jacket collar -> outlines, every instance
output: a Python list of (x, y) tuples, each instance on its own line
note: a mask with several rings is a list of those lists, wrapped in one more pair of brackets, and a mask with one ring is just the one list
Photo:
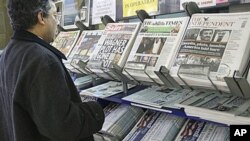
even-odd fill
[(41, 45), (54, 53), (59, 59), (63, 59), (67, 60), (67, 59), (63, 53), (62, 53), (54, 47), (49, 44), (34, 34), (30, 32), (23, 30), (19, 31), (15, 31), (13, 36), (12, 39), (17, 39), (27, 41), (35, 42)]

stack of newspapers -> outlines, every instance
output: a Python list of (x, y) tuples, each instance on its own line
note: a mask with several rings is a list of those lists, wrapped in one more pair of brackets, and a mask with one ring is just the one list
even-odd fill
[(147, 75), (147, 74), (157, 82), (163, 84), (163, 83), (157, 76), (153, 71), (159, 71), (160, 67), (164, 66), (169, 69), (172, 65), (177, 52), (179, 47), (180, 42), (182, 38), (188, 23), (190, 17), (180, 17), (176, 18), (156, 19), (145, 19), (137, 36), (134, 44), (130, 54), (126, 63), (126, 71), (122, 72), (129, 77), (131, 75), (136, 79), (140, 81), (144, 81), (153, 82)]
[(177, 116), (158, 112), (149, 110), (145, 112), (143, 116), (130, 132), (123, 140), (124, 141), (172, 141), (176, 136), (179, 132), (183, 125), (185, 121), (185, 119)]
[(60, 51), (67, 57), (68, 57), (71, 51), (74, 47), (80, 33), (80, 31), (78, 30), (76, 31), (68, 31), (66, 32), (62, 31), (58, 34), (56, 38), (52, 44), (52, 45)]
[[(232, 77), (235, 75), (235, 71), (240, 71), (237, 75), (241, 76), (246, 72), (250, 50), (249, 46), (250, 40), (250, 12), (243, 12), (239, 13), (227, 13), (205, 14), (193, 14), (191, 18), (176, 58), (174, 63), (170, 71), (170, 73), (175, 79), (178, 82), (182, 85), (186, 84), (179, 78), (181, 77), (187, 83), (191, 86), (207, 88), (212, 89), (216, 89), (215, 86), (219, 89), (225, 92), (230, 92), (230, 90), (226, 83), (224, 79), (226, 77)], [(211, 81), (207, 78), (210, 77)]]
[(185, 98), (191, 90), (187, 89), (178, 89), (168, 88), (158, 87), (154, 86), (140, 91), (132, 94), (121, 99), (134, 103), (141, 104), (153, 107), (160, 108), (164, 107), (173, 108), (180, 108), (175, 105), (175, 104), (179, 102)]
[[(216, 122), (227, 124), (229, 125), (234, 124), (250, 124), (249, 112), (250, 104), (250, 99), (248, 99), (236, 96), (225, 94), (219, 94), (215, 92), (210, 92), (192, 91), (190, 95), (176, 105), (184, 108), (186, 114), (190, 116), (200, 117), (200, 118)], [(238, 120), (241, 119), (243, 120)]]
[(76, 44), (74, 48), (70, 54), (68, 58), (68, 61), (69, 59), (71, 65), (75, 68), (79, 70), (84, 73), (89, 73), (87, 72), (86, 71), (85, 66), (82, 65), (85, 64), (86, 64), (91, 56), (92, 56), (94, 50), (97, 45), (98, 42), (103, 32), (102, 30), (91, 30), (87, 31), (83, 31), (80, 36), (77, 43)]
[(139, 120), (143, 114), (144, 113), (142, 109), (137, 107), (133, 107), (128, 105), (122, 105), (111, 103), (109, 105), (104, 108), (105, 118), (105, 120), (102, 128), (100, 132), (94, 136), (99, 136), (99, 138), (105, 138), (105, 140), (122, 140), (129, 132)]
[(209, 123), (203, 122), (205, 121), (187, 120), (181, 130), (177, 136), (174, 141), (228, 141), (230, 140), (229, 127), (227, 127), (220, 125)]
[(75, 72), (79, 72), (79, 71), (73, 68), (70, 64), (70, 59), (69, 59), (71, 55), (70, 55), (72, 51), (74, 48), (79, 36), (80, 32), (80, 30), (76, 30), (78, 31), (62, 31), (58, 34), (56, 38), (52, 44), (52, 46), (53, 46), (64, 54), (67, 58), (67, 60), (63, 60), (63, 64), (64, 63), (66, 68), (70, 70)]
[(106, 72), (110, 72), (108, 68), (113, 68), (112, 64), (114, 64), (122, 68), (124, 66), (131, 49), (140, 26), (140, 23), (109, 23), (105, 28), (103, 33), (98, 42), (88, 63), (87, 62), (87, 67), (93, 72), (100, 76), (108, 79), (112, 79), (112, 75), (114, 75), (115, 74), (111, 74), (111, 76), (106, 74)]
[(93, 86), (92, 85), (92, 80), (93, 80), (91, 76), (89, 75), (85, 75), (87, 76), (80, 77), (76, 79), (75, 79), (74, 83), (77, 89), (79, 90)]
[[(86, 89), (81, 91), (80, 94), (80, 95), (84, 95), (93, 96), (100, 98), (104, 98), (114, 95), (118, 94), (123, 92), (123, 83), (121, 82), (109, 81), (109, 82)], [(134, 85), (128, 84), (128, 89), (130, 89), (136, 86)]]

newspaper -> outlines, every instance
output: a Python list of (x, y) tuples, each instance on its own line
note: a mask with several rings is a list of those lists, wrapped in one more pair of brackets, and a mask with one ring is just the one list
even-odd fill
[[(154, 74), (154, 71), (159, 71), (160, 67), (164, 66), (169, 69), (173, 62), (173, 58), (174, 58), (179, 46), (180, 42), (185, 30), (188, 23), (189, 17), (181, 17), (179, 18), (155, 19), (146, 19), (144, 20), (139, 33), (137, 37), (127, 61), (126, 66), (128, 72), (137, 79), (141, 81), (147, 81), (152, 82), (144, 72), (144, 70), (154, 79), (159, 83), (163, 84), (159, 78)], [(140, 69), (137, 69), (140, 64), (145, 66)], [(126, 75), (129, 75), (125, 72), (122, 72)]]
[[(123, 84), (121, 82), (109, 81), (109, 82), (89, 88), (90, 89), (82, 90), (80, 93), (80, 95), (85, 95), (94, 96), (100, 98), (104, 98), (120, 93), (124, 92), (123, 91)], [(134, 87), (135, 87), (135, 85), (127, 84), (128, 85), (128, 89), (130, 89)]]
[[(110, 64), (116, 64), (120, 67), (123, 67), (126, 61), (130, 51), (131, 51), (132, 45), (134, 42), (135, 36), (136, 36), (140, 26), (140, 23), (109, 23), (105, 28), (104, 32), (99, 40), (95, 49), (92, 56), (91, 56), (89, 61), (87, 65), (93, 72), (102, 74), (103, 73), (102, 69), (108, 68), (113, 66)], [(91, 64), (92, 61), (96, 61), (100, 62), (99, 68), (94, 68)], [(105, 76), (103, 77), (107, 77), (109, 76)]]
[[(194, 86), (198, 86), (210, 88), (214, 89), (213, 85), (207, 78), (204, 80), (205, 77), (209, 76), (215, 85), (222, 91), (229, 92), (229, 89), (224, 81), (224, 77), (232, 77), (235, 70), (239, 70), (240, 74), (244, 72), (246, 68), (246, 64), (249, 54), (249, 46), (248, 48), (250, 29), (248, 28), (250, 25), (250, 12), (240, 13), (227, 13), (205, 14), (194, 14), (191, 18), (186, 32), (180, 46), (180, 49), (173, 65), (170, 71), (170, 73), (180, 84), (184, 85), (184, 83), (178, 78), (177, 74), (180, 68), (184, 64), (189, 64), (182, 68), (181, 76), (189, 85)], [(209, 72), (202, 72), (205, 66), (209, 67)], [(193, 67), (198, 65), (203, 67)]]
[(128, 111), (114, 124), (112, 126), (108, 131), (108, 133), (113, 135), (117, 137), (120, 140), (124, 138), (135, 125), (139, 120), (143, 114), (143, 110), (141, 108), (130, 106), (128, 106)]
[(177, 116), (164, 113), (161, 113), (160, 115), (149, 130), (148, 131), (144, 137), (143, 137), (141, 141), (157, 140), (158, 141), (164, 140), (165, 141), (172, 141), (176, 136), (179, 132), (185, 121), (185, 119), (181, 117), (177, 117)]
[(175, 141), (228, 141), (230, 140), (229, 135), (229, 127), (224, 126), (216, 124), (211, 123), (207, 123), (203, 121), (198, 121), (189, 119), (189, 121), (188, 119), (175, 139)]
[(63, 53), (67, 58), (69, 54), (74, 47), (75, 44), (78, 39), (78, 37), (80, 33), (80, 31), (78, 30), (76, 31), (68, 31), (66, 32), (62, 31), (58, 34), (56, 38), (52, 44), (52, 46), (53, 46)]
[(105, 118), (105, 120), (102, 128), (100, 132), (100, 133), (108, 135), (116, 138), (117, 139), (122, 140), (139, 120), (143, 114), (143, 110), (141, 108), (135, 107), (130, 106), (126, 105), (111, 104), (104, 108)]
[(186, 96), (190, 91), (189, 89), (175, 89), (160, 87), (152, 87), (135, 93), (130, 95), (123, 98), (121, 99), (126, 100), (132, 102), (138, 103), (154, 107), (160, 108), (164, 107), (173, 108), (180, 108), (174, 105), (185, 98)]
[(189, 119), (189, 120), (186, 121), (181, 130), (178, 134), (176, 138), (175, 137), (175, 141), (196, 141), (200, 135), (205, 125), (205, 122), (203, 121), (198, 121)]
[(102, 30), (92, 30), (88, 31), (83, 31), (80, 36), (74, 48), (71, 52), (68, 58), (70, 62), (70, 63), (73, 67), (86, 73), (84, 69), (81, 68), (81, 63), (79, 63), (80, 60), (85, 63), (89, 60), (90, 56), (92, 55), (95, 48), (103, 32)]
[(230, 140), (229, 127), (227, 127), (215, 124), (210, 123), (206, 123), (197, 140), (198, 141), (228, 141)]
[(160, 112), (155, 111), (151, 110), (147, 110), (139, 121), (129, 133), (123, 140), (124, 141), (138, 141), (142, 139), (150, 128), (151, 128), (154, 123), (159, 116), (160, 114)]
[[(250, 106), (250, 100), (245, 98), (235, 96), (226, 94), (220, 94), (212, 92), (200, 92), (196, 91), (196, 92), (197, 93), (192, 96), (186, 98), (178, 104), (175, 106), (179, 106), (184, 108), (185, 112), (188, 116), (200, 117), (200, 118), (212, 121), (226, 124), (230, 125), (231, 124), (235, 124), (250, 123), (249, 117), (247, 117), (248, 113), (248, 110)], [(236, 120), (239, 119), (241, 118), (244, 120)]]
[(70, 64), (74, 67), (82, 71), (83, 72), (85, 72), (86, 71), (81, 68), (81, 64), (79, 62), (80, 60), (84, 62), (85, 64), (89, 59), (91, 55), (92, 55), (95, 48), (103, 32), (102, 30), (95, 30), (91, 31), (83, 31), (76, 44), (74, 49), (69, 56), (69, 58), (72, 58)]

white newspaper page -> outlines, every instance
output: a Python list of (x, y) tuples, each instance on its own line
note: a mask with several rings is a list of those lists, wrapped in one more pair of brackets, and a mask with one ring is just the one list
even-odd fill
[[(179, 52), (170, 73), (179, 83), (183, 84), (178, 78), (177, 74), (179, 70), (181, 65), (186, 65), (181, 70), (181, 77), (185, 79), (186, 82), (193, 86), (199, 86), (211, 88), (214, 88), (211, 83), (208, 79), (203, 79), (208, 75), (220, 90), (228, 92), (229, 90), (224, 80), (224, 77), (232, 77), (236, 69), (243, 73), (249, 54), (249, 48), (248, 46), (250, 30), (250, 12), (246, 12), (244, 13), (227, 13), (205, 14), (194, 14), (191, 18), (186, 32), (183, 40), (182, 40)], [(205, 66), (209, 67), (209, 73), (203, 70)], [(196, 67), (198, 66), (202, 66), (204, 67)]]
[[(146, 66), (146, 70), (148, 74), (158, 82), (162, 83), (159, 78), (155, 75), (153, 71), (159, 71), (160, 66), (164, 66), (169, 69), (172, 64), (174, 58), (179, 46), (180, 41), (183, 36), (185, 30), (188, 23), (189, 17), (182, 17), (180, 18), (156, 19), (145, 19), (140, 30), (127, 61), (127, 65), (131, 65), (135, 64), (134, 67), (137, 64), (144, 63)], [(146, 74), (142, 71), (129, 70), (129, 73), (139, 80), (144, 81), (151, 81)], [(127, 74), (124, 72), (125, 76)], [(130, 63), (133, 62), (133, 64)]]

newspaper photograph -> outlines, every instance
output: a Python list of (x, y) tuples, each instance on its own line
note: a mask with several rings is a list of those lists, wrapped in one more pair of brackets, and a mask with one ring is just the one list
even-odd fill
[(80, 37), (79, 38), (78, 42), (76, 43), (75, 50), (72, 50), (72, 55), (69, 56), (72, 56), (72, 59), (70, 64), (74, 67), (79, 69), (80, 67), (79, 60), (84, 61), (82, 62), (87, 62), (89, 58), (92, 54), (103, 32), (104, 31), (99, 30), (96, 30), (92, 31), (83, 31)]
[(181, 130), (178, 134), (176, 138), (175, 137), (175, 141), (196, 141), (200, 135), (205, 125), (205, 122), (203, 121), (198, 121), (189, 119), (189, 120), (186, 121)]
[(61, 31), (57, 36), (53, 43), (52, 42), (52, 46), (53, 46), (63, 53), (67, 58), (71, 51), (73, 49), (75, 44), (78, 39), (78, 37), (80, 33), (79, 29), (78, 31), (69, 31), (65, 32)]

